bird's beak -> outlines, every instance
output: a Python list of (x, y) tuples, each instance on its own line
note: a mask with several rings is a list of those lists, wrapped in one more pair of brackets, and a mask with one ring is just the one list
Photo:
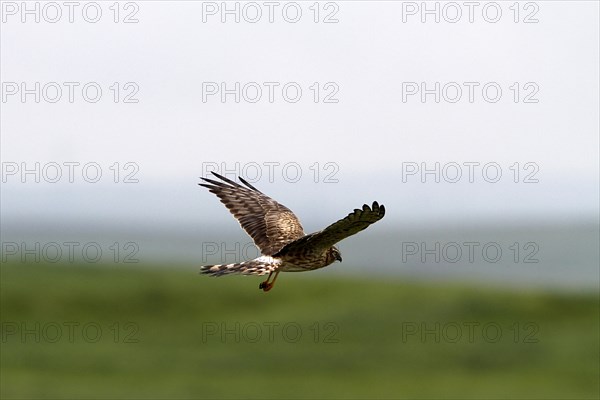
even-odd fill
[(341, 255), (337, 254), (339, 255), (336, 255), (336, 259), (341, 262), (342, 262), (342, 258)]

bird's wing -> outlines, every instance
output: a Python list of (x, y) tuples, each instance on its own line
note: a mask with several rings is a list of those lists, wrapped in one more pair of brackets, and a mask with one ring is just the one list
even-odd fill
[(385, 209), (383, 205), (380, 206), (377, 202), (373, 202), (372, 208), (365, 204), (361, 209), (356, 209), (346, 217), (334, 223), (321, 231), (304, 236), (284, 246), (276, 255), (286, 255), (313, 250), (318, 251), (324, 250), (329, 248), (338, 242), (365, 229), (370, 225), (382, 219), (385, 214)]
[(291, 210), (262, 193), (240, 177), (239, 179), (245, 186), (232, 181), (216, 173), (211, 173), (223, 182), (220, 182), (212, 179), (202, 178), (206, 183), (199, 183), (217, 196), (239, 222), (242, 227), (251, 237), (262, 253), (269, 256), (274, 254), (287, 244), (305, 235), (299, 220)]

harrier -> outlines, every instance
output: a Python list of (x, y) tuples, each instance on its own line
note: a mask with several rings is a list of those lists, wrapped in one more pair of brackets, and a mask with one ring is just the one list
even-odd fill
[(267, 280), (259, 284), (259, 288), (266, 292), (272, 288), (280, 272), (294, 272), (309, 271), (325, 267), (336, 261), (343, 261), (340, 252), (334, 245), (340, 241), (363, 230), (384, 217), (385, 207), (373, 201), (372, 208), (365, 204), (361, 209), (356, 209), (346, 217), (334, 223), (321, 231), (306, 235), (298, 219), (291, 210), (264, 194), (240, 177), (243, 186), (216, 173), (211, 173), (222, 181), (205, 178), (201, 178), (205, 183), (199, 184), (215, 194), (239, 222), (242, 227), (252, 238), (262, 255), (254, 260), (224, 265), (211, 265), (201, 267), (201, 273), (213, 276), (220, 276), (229, 274), (262, 275), (269, 273)]

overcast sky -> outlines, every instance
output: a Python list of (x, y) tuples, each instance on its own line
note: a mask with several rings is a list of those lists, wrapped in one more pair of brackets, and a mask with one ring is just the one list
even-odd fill
[(225, 13), (221, 2), (122, 2), (117, 9), (112, 2), (78, 3), (72, 9), (62, 3), (3, 2), (1, 33), (1, 102), (2, 223), (14, 224), (46, 222), (124, 224), (135, 223), (180, 225), (229, 221), (219, 202), (195, 184), (214, 167), (232, 177), (239, 172), (310, 222), (327, 224), (366, 202), (377, 200), (387, 205), (391, 224), (463, 220), (469, 222), (526, 218), (542, 220), (594, 220), (598, 217), (599, 57), (598, 2), (582, 2), (481, 2), (471, 8), (463, 3), (430, 2), (426, 13), (421, 2), (282, 2), (229, 2)]

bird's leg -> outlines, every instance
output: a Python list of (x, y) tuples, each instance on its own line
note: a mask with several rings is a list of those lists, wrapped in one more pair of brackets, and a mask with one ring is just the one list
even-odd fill
[(269, 283), (268, 282), (271, 277), (273, 273), (274, 272), (270, 272), (270, 273), (266, 281), (260, 283), (259, 285), (259, 289), (264, 289), (262, 290), (266, 291), (269, 289), (266, 289), (267, 285), (269, 285)]
[[(266, 292), (270, 290), (271, 290), (274, 285), (280, 271), (278, 269), (277, 271), (271, 272), (268, 277), (266, 281), (260, 283), (259, 285), (259, 289), (261, 289)], [(271, 282), (269, 282), (270, 279), (273, 274), (275, 272), (275, 276)]]

